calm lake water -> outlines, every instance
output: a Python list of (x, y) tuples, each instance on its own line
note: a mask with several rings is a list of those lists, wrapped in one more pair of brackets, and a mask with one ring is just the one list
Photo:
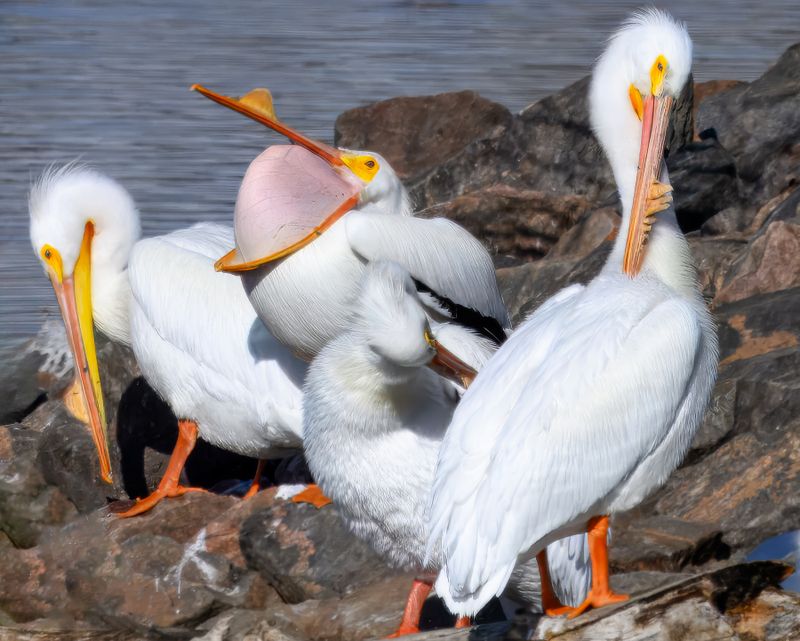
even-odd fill
[[(392, 96), (424, 94), (469, 88), (516, 110), (586, 75), (609, 33), (637, 3), (485, 1), (384, 2), (372, 0), (296, 2), (185, 0), (131, 2), (3, 0), (0, 4), (0, 345), (6, 346), (34, 333), (44, 319), (58, 314), (52, 290), (29, 247), (26, 194), (31, 180), (48, 164), (79, 158), (113, 175), (131, 191), (139, 204), (145, 235), (159, 234), (198, 220), (230, 221), (238, 183), (249, 161), (267, 145), (277, 141), (262, 128), (212, 104), (187, 89), (195, 81), (233, 95), (258, 85), (271, 87), (281, 117), (317, 138), (330, 140), (335, 116), (345, 109)], [(795, 0), (734, 2), (684, 0), (659, 4), (687, 22), (695, 42), (695, 79), (727, 78), (754, 79), (788, 46), (800, 38), (800, 4)]]

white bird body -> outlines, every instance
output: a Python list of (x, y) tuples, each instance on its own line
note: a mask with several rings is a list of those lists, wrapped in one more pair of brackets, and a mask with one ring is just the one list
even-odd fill
[[(409, 277), (397, 264), (370, 263), (361, 282), (364, 289), (356, 303), (352, 327), (327, 344), (311, 364), (304, 392), (304, 424), (306, 457), (313, 475), (325, 493), (332, 498), (347, 526), (393, 565), (414, 570), (437, 569), (442, 560), (438, 552), (426, 559), (428, 526), (426, 518), (439, 448), (460, 397), (454, 387), (426, 366), (434, 355), (424, 337), (429, 324), (421, 301)], [(496, 349), (492, 342), (475, 336), (471, 341), (462, 336), (469, 331), (452, 324), (432, 325), (437, 342), (469, 348), (455, 355), (475, 369), (480, 369)], [(589, 576), (587, 564), (561, 557), (554, 567), (557, 586), (578, 581), (586, 592)], [(529, 567), (518, 576), (521, 592), (533, 601), (538, 597), (538, 575)], [(404, 347), (391, 355), (381, 348), (383, 344)]]
[(234, 240), (232, 230), (215, 224), (200, 224), (158, 237), (139, 240), (139, 215), (129, 195), (120, 185), (95, 171), (67, 166), (64, 170), (47, 172), (31, 193), (31, 238), (36, 251), (45, 246), (57, 248), (66, 272), (76, 260), (85, 226), (91, 224), (91, 310), (98, 328), (112, 339), (132, 346), (144, 377), (179, 417), (196, 422), (200, 436), (209, 442), (240, 454), (262, 458), (282, 455), (286, 449), (302, 446), (302, 384), (307, 366), (273, 338), (258, 319), (236, 277), (215, 272), (212, 261)]
[[(400, 264), (416, 281), (433, 321), (449, 320), (469, 327), (500, 344), (510, 329), (510, 321), (497, 285), (493, 262), (484, 247), (464, 229), (447, 219), (420, 219), (412, 216), (407, 192), (388, 162), (377, 153), (334, 148), (310, 139), (277, 119), (269, 92), (259, 88), (240, 98), (230, 98), (197, 85), (193, 88), (214, 101), (258, 121), (292, 140), (296, 145), (273, 145), (251, 162), (239, 188), (234, 219), (236, 246), (216, 263), (219, 270), (240, 273), (252, 304), (262, 321), (278, 339), (304, 358), (313, 358), (325, 344), (347, 328), (365, 266), (374, 261), (388, 260)], [(459, 338), (472, 341), (471, 334)]]
[(302, 384), (307, 366), (271, 336), (255, 313), (236, 277), (215, 272), (212, 261), (233, 242), (232, 229), (217, 224), (202, 223), (158, 237), (140, 240), (134, 247), (128, 266), (132, 297), (132, 347), (146, 379), (179, 417), (189, 417), (197, 423), (200, 436), (212, 444), (243, 455), (259, 458), (275, 458), (302, 446)]
[[(314, 355), (330, 340), (347, 327), (366, 265), (374, 261), (391, 260), (403, 266), (413, 277), (435, 292), (496, 322), (500, 331), (510, 329), (510, 322), (497, 286), (493, 264), (484, 247), (464, 229), (445, 219), (422, 219), (413, 217), (402, 211), (388, 213), (378, 206), (370, 205), (347, 213), (328, 230), (301, 250), (280, 261), (243, 273), (244, 286), (260, 318), (279, 340), (301, 354)], [(442, 322), (452, 317), (430, 294), (422, 294), (430, 319)], [(458, 340), (472, 341), (475, 334), (459, 335)]]
[[(502, 590), (520, 559), (528, 559), (557, 538), (585, 531), (590, 518), (631, 509), (662, 484), (681, 461), (702, 418), (716, 378), (717, 340), (713, 320), (698, 290), (688, 248), (672, 209), (660, 213), (650, 235), (640, 272), (634, 276), (622, 272), (627, 240), (624, 232), (630, 224), (639, 150), (610, 140), (641, 137), (642, 127), (631, 107), (614, 123), (613, 116), (620, 89), (627, 98), (630, 67), (618, 54), (630, 55), (641, 42), (668, 57), (678, 92), (688, 76), (691, 46), (684, 29), (656, 11), (638, 16), (616, 36), (598, 64), (592, 88), (592, 116), (599, 137), (610, 158), (623, 200), (623, 226), (603, 271), (585, 287), (572, 285), (549, 300), (521, 325), (481, 371), (459, 405), (440, 450), (431, 515), (431, 547), (442, 544), (445, 560), (436, 587), (454, 613), (471, 614)], [(669, 181), (664, 167), (660, 180)]]

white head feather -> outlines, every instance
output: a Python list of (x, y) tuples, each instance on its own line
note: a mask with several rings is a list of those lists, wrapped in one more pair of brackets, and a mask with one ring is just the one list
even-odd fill
[(356, 335), (363, 340), (374, 356), (373, 364), (392, 379), (412, 374), (413, 369), (429, 363), (435, 352), (425, 339), (425, 332), (430, 331), (427, 317), (411, 278), (405, 270), (395, 263), (379, 261), (367, 265), (361, 284), (360, 294), (356, 304), (353, 330)]
[(129, 313), (129, 287), (126, 269), (131, 250), (140, 236), (140, 219), (134, 201), (128, 192), (114, 180), (93, 170), (74, 162), (61, 167), (47, 169), (32, 187), (29, 195), (30, 235), (34, 251), (41, 262), (43, 245), (50, 245), (60, 253), (64, 277), (72, 275), (79, 255), (86, 225), (90, 221), (95, 225), (91, 251), (92, 305), (96, 324), (109, 336), (126, 343), (130, 342)]
[(378, 163), (379, 169), (373, 178), (364, 188), (361, 194), (359, 207), (370, 205), (380, 213), (407, 215), (411, 215), (411, 209), (408, 194), (405, 188), (396, 173), (386, 159), (376, 153), (368, 151), (353, 151), (349, 153), (372, 156)]
[(692, 61), (692, 43), (685, 25), (677, 21), (668, 14), (656, 9), (648, 9), (634, 13), (610, 39), (606, 49), (598, 60), (592, 79), (590, 91), (590, 117), (592, 126), (611, 164), (623, 204), (629, 208), (632, 200), (642, 127), (630, 101), (629, 89), (632, 84), (645, 96), (650, 93), (650, 70), (660, 54), (666, 58), (668, 65), (663, 87), (665, 94), (678, 97), (689, 77)]

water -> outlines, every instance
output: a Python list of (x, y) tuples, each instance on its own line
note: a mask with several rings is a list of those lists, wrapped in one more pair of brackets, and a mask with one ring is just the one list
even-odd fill
[[(45, 165), (79, 157), (121, 180), (140, 204), (145, 235), (162, 233), (198, 220), (230, 221), (238, 182), (250, 160), (275, 138), (260, 127), (214, 105), (187, 89), (194, 81), (234, 95), (257, 85), (272, 88), (279, 116), (313, 136), (330, 140), (335, 116), (345, 109), (392, 96), (423, 94), (470, 88), (515, 110), (586, 75), (609, 33), (636, 3), (491, 1), (383, 2), (373, 0), (293, 2), (190, 0), (148, 0), (133, 2), (4, 0), (0, 5), (0, 346), (33, 334), (44, 318), (57, 315), (54, 297), (28, 243), (26, 198), (30, 181)], [(683, 0), (660, 4), (688, 23), (695, 41), (695, 78), (756, 78), (790, 44), (800, 39), (800, 4), (795, 0), (732, 2)]]
[(795, 530), (773, 537), (763, 542), (747, 556), (746, 561), (783, 560), (795, 564), (795, 572), (781, 584), (784, 589), (800, 592), (800, 530)]

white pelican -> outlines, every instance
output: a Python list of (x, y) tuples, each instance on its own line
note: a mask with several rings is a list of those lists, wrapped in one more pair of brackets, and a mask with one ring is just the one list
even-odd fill
[[(462, 340), (460, 334), (470, 331), (453, 324), (431, 324), (411, 277), (398, 264), (379, 261), (366, 266), (350, 327), (326, 345), (311, 364), (304, 389), (304, 444), (309, 467), (323, 492), (334, 501), (345, 523), (356, 535), (365, 540), (392, 565), (419, 572), (411, 590), (397, 636), (417, 632), (422, 606), (431, 589), (441, 560), (438, 553), (426, 564), (427, 523), (426, 514), (439, 447), (459, 398), (459, 393), (427, 365), (459, 382), (470, 379), (496, 349), (489, 339)], [(588, 589), (589, 572), (581, 534), (578, 548), (571, 557), (567, 546), (576, 542), (565, 539), (550, 546), (560, 548), (550, 560), (557, 590), (568, 600), (579, 604)], [(539, 600), (538, 577), (529, 571), (519, 575), (519, 585), (514, 586), (523, 598)], [(444, 350), (439, 340), (470, 350), (455, 355)], [(460, 619), (457, 625), (469, 625), (468, 619)]]
[(112, 340), (131, 345), (146, 381), (163, 397), (179, 418), (179, 439), (159, 488), (121, 516), (131, 516), (148, 510), (164, 497), (180, 495), (192, 488), (181, 487), (178, 477), (198, 435), (211, 443), (234, 452), (263, 459), (280, 455), (302, 445), (301, 388), (307, 366), (274, 339), (259, 321), (237, 279), (214, 271), (213, 259), (233, 241), (231, 229), (206, 223), (154, 238), (140, 240), (139, 215), (129, 194), (116, 181), (88, 169), (69, 166), (61, 170), (46, 172), (30, 193), (31, 240), (35, 251), (50, 278), (57, 295), (77, 367), (93, 437), (99, 453), (102, 478), (111, 480), (103, 400), (94, 343), (93, 323)]
[(491, 258), (480, 242), (458, 225), (445, 219), (421, 219), (412, 217), (406, 191), (389, 164), (379, 154), (338, 149), (311, 140), (276, 119), (267, 90), (255, 90), (240, 99), (225, 97), (196, 85), (195, 89), (217, 102), (246, 115), (290, 138), (296, 145), (270, 147), (252, 162), (242, 181), (235, 208), (236, 248), (217, 262), (220, 270), (240, 273), (253, 306), (275, 337), (301, 355), (310, 358), (347, 326), (365, 265), (375, 260), (392, 260), (402, 265), (416, 281), (432, 320), (459, 322), (500, 344), (511, 325), (499, 291)]
[(441, 448), (432, 500), (430, 546), (442, 545), (445, 563), (435, 586), (455, 613), (471, 614), (503, 589), (517, 561), (534, 555), (554, 539), (588, 530), (593, 576), (590, 594), (571, 615), (628, 598), (610, 591), (606, 537), (608, 515), (632, 508), (666, 480), (683, 458), (704, 413), (717, 373), (717, 341), (714, 324), (700, 294), (687, 244), (676, 222), (663, 153), (671, 104), (688, 80), (693, 46), (685, 27), (666, 14), (653, 10), (634, 14), (612, 38), (595, 68), (590, 93), (591, 122), (612, 166), (623, 206), (622, 230), (601, 273), (585, 287), (573, 286), (561, 291), (539, 308), (495, 354), (463, 397)]

